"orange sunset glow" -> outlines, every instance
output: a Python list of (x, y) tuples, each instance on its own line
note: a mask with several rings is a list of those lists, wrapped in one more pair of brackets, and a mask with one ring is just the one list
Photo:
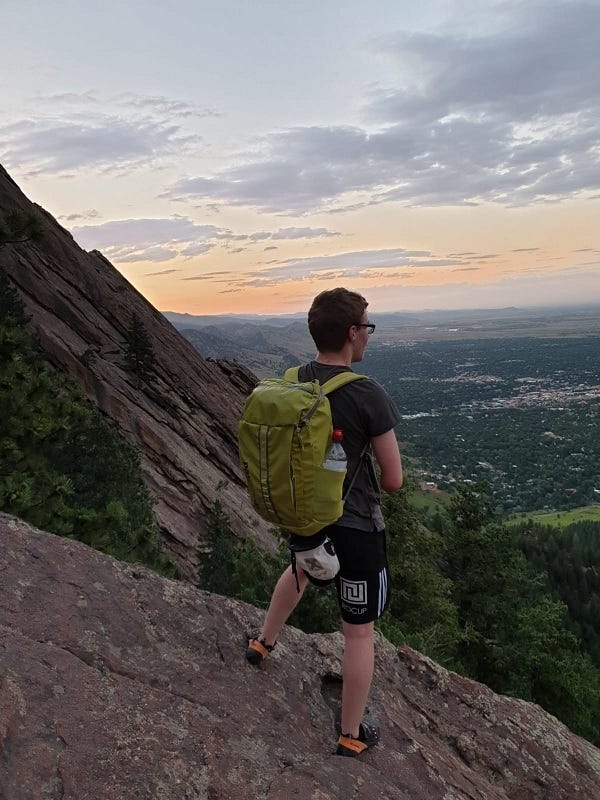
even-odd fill
[[(67, 0), (37, 8), (34, 16), (11, 0), (1, 54), (0, 160), (27, 194), (53, 213), (85, 249), (99, 249), (158, 310), (199, 314), (244, 313), (279, 314), (303, 311), (318, 290), (342, 284), (367, 294), (374, 311), (600, 303), (600, 108), (598, 31), (600, 12), (598, 5), (562, 0), (544, 6), (427, 0), (418, 6), (383, 1), (376, 14), (359, 2), (315, 6), (307, 16), (284, 4), (222, 4), (212, 7), (183, 2), (179, 14), (147, 14), (140, 0), (93, 19), (95, 37), (89, 40), (90, 10), (69, 4), (70, 29), (56, 29), (56, 10)], [(71, 56), (72, 41), (87, 41), (85, 51)], [(103, 58), (105, 41), (111, 41), (111, 59)]]

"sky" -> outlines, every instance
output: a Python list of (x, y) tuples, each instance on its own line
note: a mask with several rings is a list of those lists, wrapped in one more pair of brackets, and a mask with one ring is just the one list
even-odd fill
[(517, 2), (413, 0), (242, 0), (149, 2), (145, 0), (1, 0), (3, 41), (0, 50), (0, 161), (28, 197), (49, 210), (86, 250), (99, 249), (158, 310), (197, 314), (236, 313), (281, 314), (305, 310), (318, 291), (343, 285), (366, 295), (373, 319), (378, 311), (600, 303), (600, 0), (552, 0)]

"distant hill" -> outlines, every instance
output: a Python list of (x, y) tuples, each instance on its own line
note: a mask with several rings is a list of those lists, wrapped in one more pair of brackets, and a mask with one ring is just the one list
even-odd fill
[[(265, 321), (234, 317), (193, 317), (189, 320), (190, 315), (176, 315), (166, 314), (169, 319), (204, 358), (225, 359), (241, 363), (259, 377), (281, 374), (289, 367), (311, 359), (315, 353), (314, 345), (308, 331), (304, 314), (302, 321), (276, 318), (269, 318)], [(182, 317), (187, 319), (178, 320), (173, 317)]]
[[(370, 316), (377, 328), (373, 343), (390, 346), (426, 341), (453, 341), (473, 339), (600, 335), (600, 306), (591, 305), (547, 308), (516, 308), (453, 310), (430, 310), (418, 312), (378, 312), (374, 308)], [(164, 311), (164, 316), (190, 341), (203, 357), (230, 359), (243, 364), (261, 378), (269, 374), (279, 374), (287, 367), (314, 357), (314, 345), (307, 329), (305, 313), (281, 316), (241, 315), (195, 315)]]
[[(179, 331), (195, 348), (203, 358), (224, 359), (242, 364), (260, 378), (273, 374), (280, 374), (287, 368), (300, 362), (304, 358), (298, 358), (288, 351), (270, 344), (265, 336), (258, 332), (247, 343), (246, 347), (219, 332), (218, 326), (208, 326), (201, 328), (184, 328)], [(259, 343), (262, 338), (263, 346)]]
[(165, 311), (164, 316), (178, 329), (200, 327), (211, 325), (223, 325), (228, 326), (237, 323), (249, 322), (258, 324), (266, 322), (271, 326), (280, 326), (284, 327), (295, 321), (306, 321), (306, 312), (300, 312), (296, 314), (282, 315), (231, 314), (215, 315), (196, 315), (184, 313)]

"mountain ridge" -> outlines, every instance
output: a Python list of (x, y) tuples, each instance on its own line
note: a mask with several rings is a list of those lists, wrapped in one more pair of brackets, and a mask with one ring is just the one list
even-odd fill
[[(2, 248), (2, 264), (22, 298), (43, 351), (54, 366), (66, 373), (119, 429), (124, 437), (139, 451), (146, 486), (157, 501), (154, 511), (167, 550), (175, 559), (183, 577), (193, 580), (197, 570), (199, 551), (209, 525), (211, 508), (218, 499), (228, 510), (232, 532), (239, 537), (250, 535), (271, 551), (276, 546), (268, 527), (250, 507), (237, 452), (237, 424), (245, 398), (256, 383), (256, 377), (243, 366), (226, 360), (212, 361), (202, 358), (190, 343), (137, 291), (99, 251), (84, 252), (69, 234), (48, 212), (28, 200), (5, 170), (0, 167), (0, 210), (15, 208), (41, 215), (45, 228), (43, 240)], [(128, 326), (134, 312), (143, 326), (155, 356), (150, 380), (141, 385), (124, 367)]]
[[(600, 335), (600, 305), (574, 306), (540, 308), (524, 308), (480, 309), (449, 311), (395, 312), (373, 312), (369, 317), (378, 326), (369, 351), (382, 347), (405, 347), (424, 342), (459, 342), (464, 340), (592, 336)], [(218, 330), (220, 340), (217, 352), (218, 357), (238, 360), (260, 377), (281, 375), (288, 366), (312, 359), (314, 355), (314, 346), (305, 321), (268, 315), (186, 315), (164, 312), (186, 338), (190, 340), (202, 355), (210, 354), (211, 348), (205, 337)]]

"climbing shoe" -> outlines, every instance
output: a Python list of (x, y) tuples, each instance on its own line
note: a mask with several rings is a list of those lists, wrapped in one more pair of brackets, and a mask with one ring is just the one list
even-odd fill
[(263, 662), (274, 648), (276, 643), (272, 645), (266, 645), (263, 640), (255, 639), (250, 640), (245, 657), (248, 662), (253, 665), (258, 665)]
[(359, 736), (356, 738), (349, 734), (341, 734), (338, 740), (336, 755), (351, 757), (355, 757), (359, 755), (364, 751), (376, 745), (380, 740), (380, 732), (379, 727), (361, 722), (359, 729)]

